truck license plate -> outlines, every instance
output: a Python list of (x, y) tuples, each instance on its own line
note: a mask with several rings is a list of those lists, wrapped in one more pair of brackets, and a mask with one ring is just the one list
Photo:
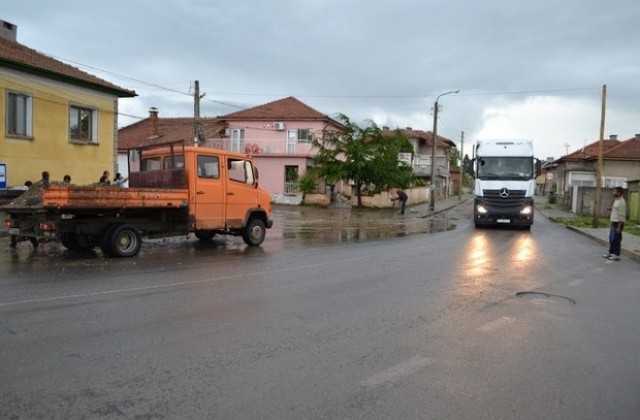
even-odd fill
[(497, 219), (497, 223), (510, 223), (510, 219)]
[(8, 234), (13, 235), (18, 235), (19, 233), (19, 228), (8, 228), (7, 230)]

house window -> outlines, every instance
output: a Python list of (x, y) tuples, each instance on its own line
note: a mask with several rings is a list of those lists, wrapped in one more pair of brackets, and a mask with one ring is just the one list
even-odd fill
[(86, 143), (97, 143), (96, 124), (95, 110), (77, 106), (70, 106), (70, 119), (69, 119), (70, 135), (71, 140)]
[(611, 188), (618, 187), (627, 188), (627, 182), (626, 178), (622, 177), (603, 177), (602, 180), (602, 187), (605, 188)]
[(310, 130), (308, 129), (298, 129), (297, 140), (298, 143), (312, 143), (312, 134)]
[(32, 97), (21, 93), (8, 92), (7, 97), (7, 108), (6, 125), (7, 135), (26, 138), (32, 136)]
[(232, 129), (231, 132), (231, 151), (237, 152), (241, 152), (244, 150), (245, 140), (245, 129)]

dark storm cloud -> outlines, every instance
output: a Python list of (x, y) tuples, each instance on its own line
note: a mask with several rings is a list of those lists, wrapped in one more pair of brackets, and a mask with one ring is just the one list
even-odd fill
[[(159, 107), (163, 116), (189, 115), (193, 109), (188, 90), (197, 78), (207, 98), (203, 103), (203, 113), (211, 116), (236, 111), (236, 107), (225, 105), (250, 106), (293, 95), (328, 115), (342, 112), (357, 120), (372, 118), (382, 124), (411, 125), (430, 130), (430, 109), (437, 94), (460, 88), (460, 96), (446, 98), (443, 116), (444, 134), (456, 139), (459, 131), (478, 132), (487, 125), (486, 110), (527, 102), (532, 97), (548, 97), (588, 102), (597, 109), (602, 84), (609, 85), (610, 129), (625, 138), (640, 130), (627, 124), (638, 114), (640, 62), (637, 52), (640, 41), (637, 19), (640, 14), (640, 3), (622, 0), (603, 2), (587, 0), (549, 1), (409, 1), (381, 2), (316, 0), (242, 1), (137, 1), (83, 2), (67, 0), (52, 3), (24, 0), (3, 6), (2, 18), (19, 26), (18, 41), (51, 55), (94, 67), (86, 70), (139, 93), (139, 98), (122, 101), (121, 109), (144, 118), (149, 107)], [(580, 142), (586, 134), (574, 132)], [(164, 90), (141, 81), (172, 89)], [(96, 68), (112, 72), (100, 74)]]

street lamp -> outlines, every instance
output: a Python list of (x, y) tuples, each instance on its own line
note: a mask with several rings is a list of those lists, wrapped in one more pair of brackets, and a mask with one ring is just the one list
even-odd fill
[(437, 96), (434, 105), (433, 135), (432, 147), (431, 166), (431, 174), (430, 203), (430, 211), (433, 212), (435, 211), (435, 158), (436, 154), (437, 134), (438, 108), (438, 100), (443, 96), (451, 94), (456, 94), (460, 92), (458, 89), (454, 91), (449, 91), (441, 94)]

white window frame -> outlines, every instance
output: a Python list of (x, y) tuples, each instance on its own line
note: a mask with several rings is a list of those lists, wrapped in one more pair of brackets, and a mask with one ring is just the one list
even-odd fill
[(297, 142), (300, 143), (311, 144), (313, 140), (313, 134), (310, 129), (298, 129), (297, 132)]
[(298, 136), (298, 132), (297, 128), (292, 130), (287, 130), (286, 132), (285, 147), (285, 153), (288, 154), (295, 154), (296, 143), (297, 141)]
[(245, 142), (245, 129), (231, 129), (231, 151), (243, 153)]
[[(16, 138), (31, 139), (33, 136), (33, 99), (31, 95), (27, 93), (15, 91), (7, 91), (6, 100), (6, 135), (9, 137)], [(17, 122), (16, 126), (23, 125), (23, 127), (16, 127), (16, 132), (10, 132), (11, 115), (10, 114), (13, 110), (18, 120), (23, 119), (22, 124)], [(20, 110), (19, 109), (17, 102), (11, 100), (11, 96), (16, 97), (24, 98), (24, 109)]]
[(627, 178), (625, 177), (621, 177), (603, 176), (602, 179), (602, 187), (604, 188), (608, 188), (621, 187), (625, 189), (627, 189)]
[(579, 186), (594, 187), (596, 182), (595, 178), (595, 174), (591, 172), (585, 172), (573, 171), (568, 173), (567, 187)]
[[(77, 104), (71, 104), (69, 107), (69, 116), (68, 120), (69, 126), (69, 134), (70, 142), (74, 143), (87, 144), (98, 144), (98, 114), (96, 109), (91, 107)], [(88, 138), (73, 137), (72, 131), (72, 122), (71, 120), (74, 110), (81, 111), (86, 111), (90, 113), (91, 119), (91, 125)]]

